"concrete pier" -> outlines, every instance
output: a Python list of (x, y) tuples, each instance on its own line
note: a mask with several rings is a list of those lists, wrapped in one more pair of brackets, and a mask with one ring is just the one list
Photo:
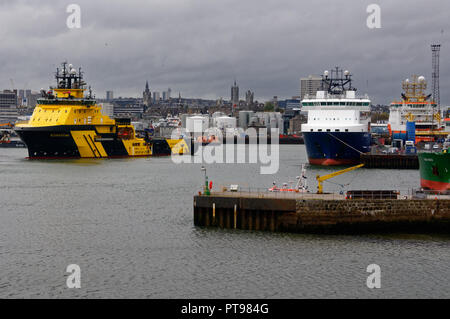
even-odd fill
[(395, 169), (419, 169), (419, 163), (417, 155), (411, 155), (389, 154), (385, 155), (371, 154), (360, 154), (360, 160), (363, 165), (364, 163), (364, 168), (372, 168)]
[(280, 194), (240, 193), (223, 192), (213, 194), (209, 196), (200, 195), (194, 196), (194, 225), (199, 226), (251, 230), (310, 233), (353, 233), (376, 232), (441, 232), (450, 234), (450, 199), (346, 199), (344, 195), (330, 194), (319, 195), (315, 194), (283, 194), (281, 199)]

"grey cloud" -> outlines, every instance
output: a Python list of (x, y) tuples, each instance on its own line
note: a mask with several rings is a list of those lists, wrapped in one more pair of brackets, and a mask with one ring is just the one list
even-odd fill
[[(446, 89), (449, 85), (450, 66), (444, 53), (450, 49), (447, 16), (450, 6), (447, 0), (422, 1), (414, 0), (374, 0), (370, 1), (350, 0), (289, 1), (233, 0), (212, 1), (206, 0), (122, 1), (116, 0), (26, 1), (0, 1), (0, 34), (2, 41), (0, 52), (3, 62), (0, 66), (0, 88), (10, 88), (9, 78), (13, 78), (19, 88), (26, 86), (35, 89), (53, 84), (52, 73), (57, 64), (65, 59), (85, 69), (86, 79), (93, 87), (98, 96), (103, 96), (105, 90), (113, 89), (116, 96), (139, 96), (147, 78), (153, 90), (163, 90), (170, 86), (176, 95), (180, 90), (183, 96), (216, 98), (221, 97), (229, 98), (229, 87), (236, 77), (242, 91), (252, 89), (260, 101), (276, 95), (285, 98), (298, 94), (300, 77), (321, 72), (336, 65), (350, 69), (354, 75), (355, 83), (361, 93), (368, 93), (376, 103), (388, 103), (399, 96), (401, 80), (415, 73), (431, 77), (431, 59), (430, 44), (435, 41), (442, 43), (441, 69), (441, 102), (450, 104), (450, 95)], [(380, 4), (382, 11), (382, 29), (372, 31), (366, 27), (366, 6), (374, 2)], [(68, 30), (65, 24), (67, 16), (66, 5), (77, 2), (82, 8), (82, 29)]]

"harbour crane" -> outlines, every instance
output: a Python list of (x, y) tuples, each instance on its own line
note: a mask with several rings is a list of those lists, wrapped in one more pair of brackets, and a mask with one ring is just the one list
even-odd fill
[(317, 174), (316, 179), (318, 182), (318, 189), (317, 194), (323, 194), (323, 182), (329, 179), (337, 176), (354, 170), (364, 166), (364, 164), (359, 164), (359, 165), (351, 167), (329, 174), (322, 176), (318, 175)]

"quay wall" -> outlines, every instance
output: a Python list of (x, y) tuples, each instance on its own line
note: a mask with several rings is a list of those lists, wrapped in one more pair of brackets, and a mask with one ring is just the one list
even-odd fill
[(321, 233), (355, 233), (377, 231), (428, 232), (439, 232), (450, 233), (450, 200), (411, 199), (397, 200), (380, 200), (374, 199), (352, 200), (291, 199), (230, 197), (212, 196), (199, 195), (194, 197), (194, 225), (199, 226), (242, 229), (247, 230), (281, 231), (288, 232)]
[(417, 155), (407, 155), (389, 154), (385, 155), (367, 154), (361, 154), (360, 159), (365, 168), (371, 168), (394, 169), (419, 169), (419, 163)]

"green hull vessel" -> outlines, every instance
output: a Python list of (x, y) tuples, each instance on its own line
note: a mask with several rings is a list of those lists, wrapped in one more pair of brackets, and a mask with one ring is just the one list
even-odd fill
[(432, 190), (438, 191), (446, 193), (450, 193), (450, 154), (447, 150), (446, 152), (436, 153), (419, 153), (418, 157), (419, 157), (420, 172), (421, 182), (421, 186), (423, 189)]

